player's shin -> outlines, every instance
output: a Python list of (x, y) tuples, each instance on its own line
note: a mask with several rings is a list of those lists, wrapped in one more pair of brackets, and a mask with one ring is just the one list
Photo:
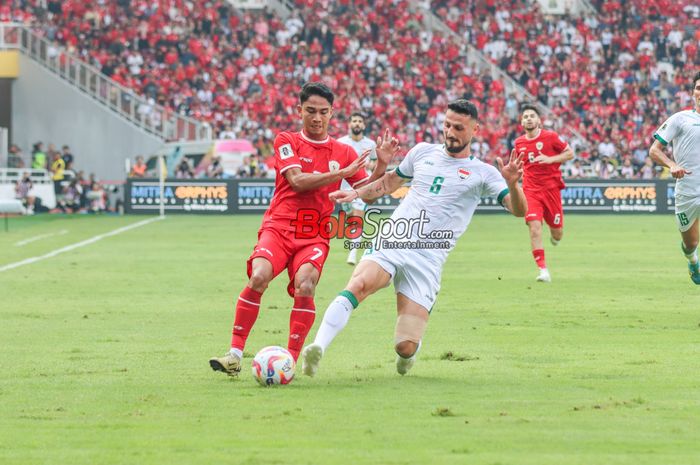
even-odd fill
[(288, 349), (296, 361), (306, 338), (315, 320), (315, 305), (313, 297), (307, 296), (295, 296), (294, 301), (294, 306), (290, 315), (290, 331), (288, 343)]
[(681, 246), (684, 256), (688, 259), (689, 263), (694, 264), (698, 263), (698, 258), (697, 247), (690, 249), (690, 250), (686, 248), (685, 244), (681, 241)]
[(240, 294), (236, 305), (236, 309), (232, 334), (231, 348), (231, 352), (241, 358), (246, 341), (255, 322), (258, 316), (262, 294), (246, 286)]
[(321, 346), (324, 352), (333, 340), (343, 329), (346, 325), (350, 317), (352, 310), (356, 308), (358, 304), (358, 300), (350, 291), (344, 290), (334, 299), (326, 310), (321, 324), (315, 338), (314, 343)]

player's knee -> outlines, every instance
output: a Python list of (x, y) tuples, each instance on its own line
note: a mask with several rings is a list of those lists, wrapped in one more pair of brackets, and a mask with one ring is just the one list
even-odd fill
[(551, 229), (551, 236), (556, 240), (561, 240), (563, 237), (563, 228), (554, 228), (556, 229)]
[(268, 273), (260, 270), (253, 270), (249, 279), (248, 287), (258, 292), (264, 292), (267, 288), (271, 279)]
[(364, 278), (357, 276), (353, 276), (346, 287), (347, 291), (348, 290), (356, 297), (358, 301), (364, 300), (367, 296), (369, 291), (368, 287), (369, 287)]
[(686, 238), (682, 240), (684, 241), (683, 242), (686, 250), (695, 250), (698, 246), (699, 242), (697, 238)]
[(401, 341), (395, 344), (395, 349), (396, 353), (400, 356), (404, 358), (408, 358), (414, 355), (418, 347), (418, 343), (410, 341)]
[(304, 278), (299, 280), (299, 281), (295, 286), (295, 295), (301, 296), (305, 296), (309, 297), (313, 296), (315, 292), (316, 282), (311, 278)]

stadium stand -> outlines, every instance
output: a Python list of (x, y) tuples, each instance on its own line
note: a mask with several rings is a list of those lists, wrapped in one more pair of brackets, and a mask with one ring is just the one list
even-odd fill
[(473, 146), (477, 155), (489, 161), (508, 152), (518, 130), (518, 101), (492, 73), (466, 64), (465, 43), (470, 43), (551, 109), (566, 125), (584, 135), (584, 140), (572, 141), (584, 163), (584, 176), (620, 176), (628, 158), (635, 178), (643, 175), (648, 139), (656, 124), (688, 102), (687, 76), (698, 62), (698, 7), (689, 2), (651, 1), (594, 2), (599, 15), (580, 18), (542, 15), (535, 1), (434, 0), (429, 9), (467, 42), (423, 28), (425, 10), (405, 0), (296, 0), (294, 13), (285, 20), (268, 11), (237, 11), (226, 2), (167, 0), (156, 2), (116, 0), (72, 2), (29, 0), (13, 0), (0, 8), (0, 19), (27, 23), (58, 44), (59, 54), (74, 53), (99, 67), (107, 76), (145, 96), (176, 111), (209, 122), (218, 132), (252, 140), (257, 147), (268, 147), (275, 131), (297, 127), (296, 92), (301, 81), (322, 80), (337, 92), (336, 121), (338, 137), (344, 130), (343, 119), (358, 107), (372, 117), (371, 134), (386, 126), (399, 134), (404, 145), (439, 139), (445, 102), (460, 95), (475, 101), (486, 123)]

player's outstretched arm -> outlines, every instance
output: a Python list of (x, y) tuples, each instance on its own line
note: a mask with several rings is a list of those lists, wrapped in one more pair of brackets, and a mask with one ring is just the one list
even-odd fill
[(337, 171), (326, 173), (303, 173), (300, 168), (293, 167), (284, 172), (284, 176), (294, 192), (303, 192), (315, 189), (354, 175), (357, 171), (365, 167), (369, 156), (369, 151), (367, 151), (344, 168)]
[(650, 157), (655, 163), (669, 168), (672, 176), (677, 179), (683, 178), (687, 174), (692, 174), (691, 172), (678, 165), (670, 158), (665, 153), (663, 144), (656, 138), (651, 146), (649, 152)]
[(511, 153), (508, 164), (504, 165), (503, 160), (499, 157), (497, 160), (498, 167), (508, 187), (509, 192), (503, 200), (503, 206), (516, 217), (524, 217), (527, 211), (527, 201), (521, 187), (520, 188), (519, 182), (523, 174), (523, 155), (516, 155), (514, 149)]
[(407, 180), (397, 175), (395, 171), (390, 171), (385, 174), (379, 179), (360, 188), (347, 191), (339, 190), (329, 194), (330, 199), (338, 203), (349, 203), (358, 198), (360, 198), (367, 203), (371, 203), (375, 200), (385, 195), (393, 192), (401, 186)]
[(398, 139), (390, 135), (389, 129), (386, 129), (383, 136), (378, 136), (376, 143), (376, 149), (377, 159), (375, 164), (372, 168), (372, 174), (367, 180), (357, 184), (360, 186), (367, 185), (381, 178), (385, 173), (387, 167), (398, 153), (400, 148), (400, 145)]

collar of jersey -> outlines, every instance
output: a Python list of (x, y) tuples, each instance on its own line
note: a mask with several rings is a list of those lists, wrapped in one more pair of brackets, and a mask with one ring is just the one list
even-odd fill
[(319, 144), (319, 145), (327, 143), (330, 140), (330, 136), (327, 136), (325, 140), (319, 141), (308, 138), (304, 133), (303, 128), (300, 132), (302, 138), (307, 141), (314, 144)]
[(525, 135), (525, 139), (529, 141), (535, 140), (539, 138), (542, 132), (542, 127), (541, 129), (540, 127), (539, 132), (536, 137), (532, 138), (529, 138), (526, 133)]

